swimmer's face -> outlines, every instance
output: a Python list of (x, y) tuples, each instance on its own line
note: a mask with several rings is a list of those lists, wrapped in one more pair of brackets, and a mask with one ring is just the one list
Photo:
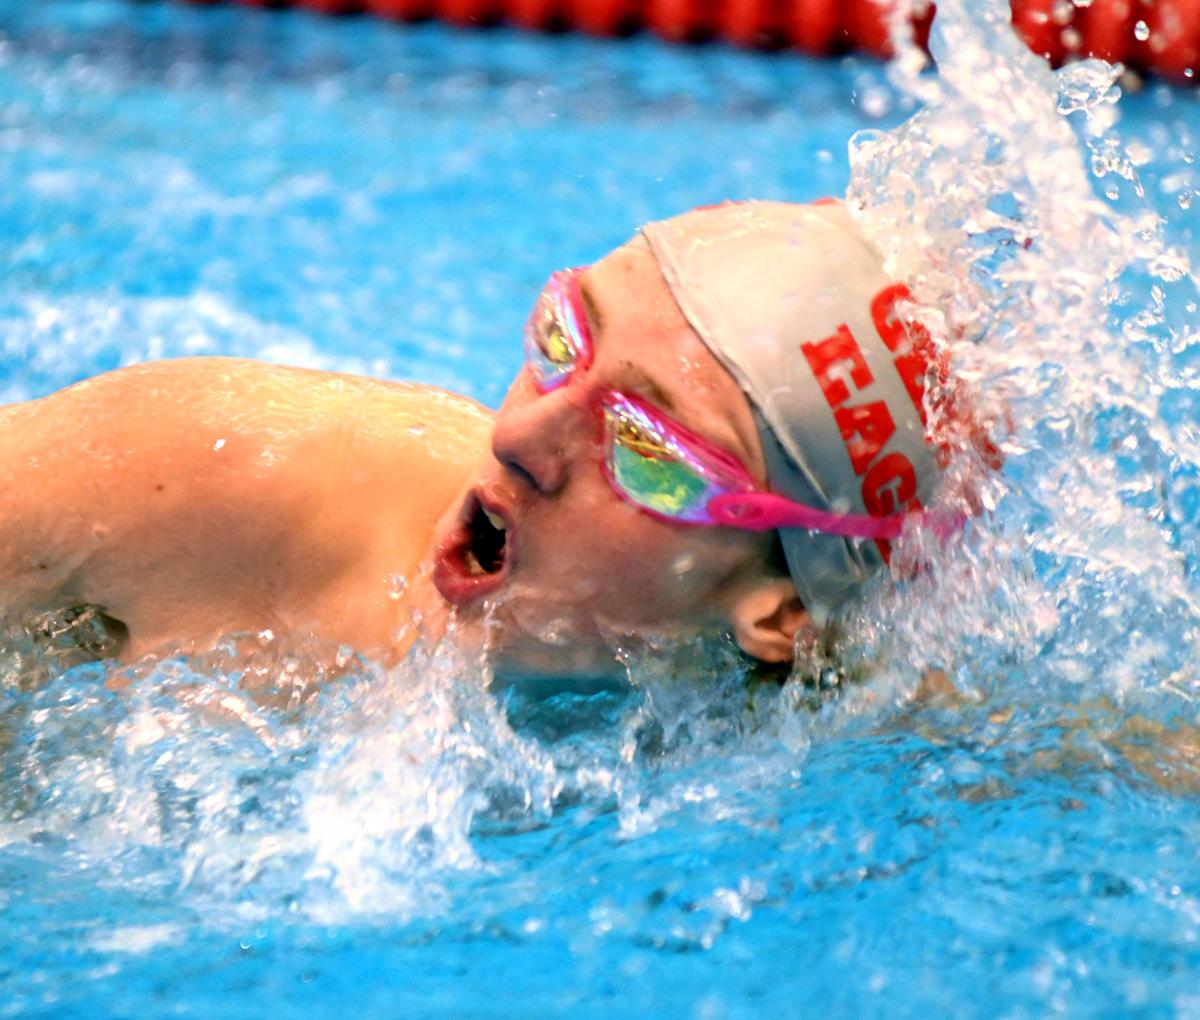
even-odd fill
[(462, 619), (486, 621), (489, 648), (509, 667), (563, 674), (612, 670), (614, 644), (634, 634), (683, 635), (706, 630), (731, 631), (745, 652), (768, 662), (790, 659), (794, 631), (806, 621), (788, 579), (771, 570), (772, 536), (726, 528), (690, 526), (657, 519), (622, 500), (612, 489), (603, 469), (604, 452), (595, 396), (611, 388), (639, 397), (739, 459), (760, 485), (766, 482), (764, 461), (749, 403), (739, 387), (686, 323), (648, 248), (627, 244), (586, 270), (580, 281), (594, 348), (594, 361), (559, 388), (541, 393), (527, 367), (515, 379), (497, 416), (491, 450), (464, 499), (440, 522), (435, 547), (434, 582)]

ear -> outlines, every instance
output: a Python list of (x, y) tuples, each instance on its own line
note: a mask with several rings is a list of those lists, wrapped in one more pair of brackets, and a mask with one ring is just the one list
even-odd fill
[(811, 620), (789, 578), (759, 579), (741, 591), (734, 599), (729, 609), (729, 621), (735, 641), (744, 653), (767, 663), (784, 663), (792, 660), (795, 637), (800, 631), (811, 626)]

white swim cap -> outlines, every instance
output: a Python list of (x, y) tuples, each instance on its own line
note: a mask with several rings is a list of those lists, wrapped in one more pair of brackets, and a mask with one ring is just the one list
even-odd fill
[[(693, 329), (741, 386), (754, 407), (772, 491), (800, 503), (835, 512), (881, 516), (916, 508), (929, 498), (938, 478), (937, 454), (926, 442), (923, 399), (927, 351), (920, 334), (896, 319), (895, 304), (909, 293), (884, 274), (880, 257), (860, 235), (842, 203), (830, 201), (809, 205), (763, 202), (726, 203), (646, 226), (643, 231), (674, 297)], [(808, 610), (818, 619), (853, 596), (890, 554), (888, 543), (854, 540), (798, 529), (781, 529), (780, 534), (791, 577)]]

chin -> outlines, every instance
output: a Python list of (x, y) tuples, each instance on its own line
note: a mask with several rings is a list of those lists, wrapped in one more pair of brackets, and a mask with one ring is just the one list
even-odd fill
[(579, 617), (564, 618), (554, 612), (563, 603), (557, 597), (535, 598), (526, 590), (519, 595), (509, 590), (502, 590), (491, 598), (469, 600), (459, 606), (443, 598), (442, 603), (447, 614), (443, 638), (475, 658), (497, 678), (575, 678), (607, 684), (624, 679), (626, 672), (618, 659), (615, 643), (607, 641), (594, 623)]
[(486, 647), (488, 658), (497, 674), (547, 678), (622, 679), (625, 672), (614, 651), (593, 627), (585, 627), (555, 619), (545, 608), (527, 604), (514, 613), (515, 606), (496, 606), (486, 623)]
[(612, 651), (556, 645), (543, 645), (523, 642), (516, 646), (489, 653), (495, 674), (499, 677), (549, 678), (612, 682), (625, 679), (626, 671)]

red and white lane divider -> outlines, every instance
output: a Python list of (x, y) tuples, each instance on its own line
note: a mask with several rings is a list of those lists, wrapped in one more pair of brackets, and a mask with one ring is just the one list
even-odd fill
[[(399, 20), (439, 18), (458, 25), (488, 24), (505, 21), (530, 29), (571, 28), (598, 35), (623, 34), (644, 26), (672, 42), (717, 38), (742, 46), (784, 46), (817, 55), (861, 50), (883, 57), (888, 55), (888, 0), (503, 0), (251, 0), (239, 1), (252, 6), (294, 6), (331, 14), (364, 12)], [(1077, 6), (1069, 0), (1012, 0), (1014, 26), (1029, 46), (1055, 64), (1092, 54), (1183, 83), (1200, 81), (1200, 0), (1095, 0)], [(933, 14), (932, 7), (915, 25), (918, 41), (924, 42)]]

